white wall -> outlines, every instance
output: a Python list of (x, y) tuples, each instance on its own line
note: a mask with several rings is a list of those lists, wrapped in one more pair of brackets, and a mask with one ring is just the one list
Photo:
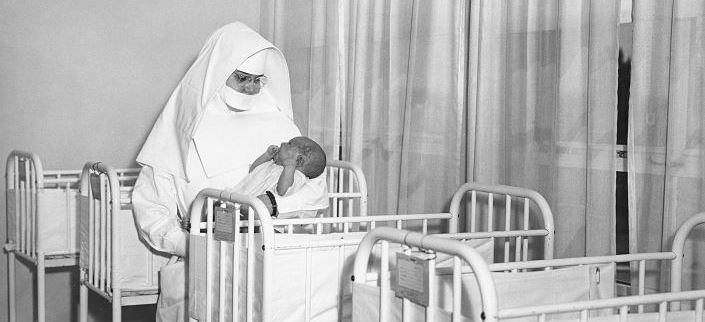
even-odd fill
[[(13, 148), (39, 153), (46, 169), (79, 169), (86, 160), (99, 160), (118, 167), (135, 166), (134, 159), (169, 94), (195, 57), (209, 34), (223, 24), (239, 19), (258, 30), (259, 5), (256, 1), (238, 0), (153, 0), (149, 1), (69, 0), (5, 0), (0, 3), (0, 159), (4, 159)], [(48, 321), (73, 321), (77, 319), (77, 275), (70, 269), (51, 274), (47, 278), (48, 300)], [(18, 265), (18, 321), (31, 321), (33, 294), (26, 286), (31, 283), (29, 272), (22, 265)], [(0, 321), (7, 321), (7, 256), (3, 253), (0, 257)], [(92, 315), (103, 321), (108, 321), (109, 305), (93, 300)], [(153, 321), (153, 307), (125, 314), (141, 321)], [(0, 240), (6, 241), (6, 219), (0, 220)], [(3, 180), (0, 201), (0, 214), (5, 212), (5, 193)]]

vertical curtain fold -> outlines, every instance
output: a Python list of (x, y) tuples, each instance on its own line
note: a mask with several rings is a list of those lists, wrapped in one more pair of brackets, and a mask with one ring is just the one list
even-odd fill
[(274, 42), (283, 50), (291, 67), (292, 87), (297, 122), (307, 134), (324, 142), (328, 152), (335, 152), (335, 141), (342, 147), (342, 157), (362, 165), (370, 186), (370, 213), (436, 212), (446, 210), (450, 194), (465, 180), (529, 187), (545, 195), (556, 213), (558, 256), (614, 254), (614, 158), (617, 76), (617, 29), (619, 2), (606, 0), (561, 1), (557, 0), (499, 1), (432, 1), (370, 0), (346, 1), (273, 1), (263, 5), (274, 18), (261, 19), (263, 28), (273, 29)]
[(469, 63), (468, 118), (469, 141), (468, 172), (474, 181), (506, 184), (532, 188), (543, 194), (552, 206), (556, 222), (556, 243), (558, 256), (611, 255), (615, 250), (614, 225), (615, 173), (614, 154), (616, 118), (618, 2), (605, 0), (565, 1), (476, 1), (472, 8), (479, 11), (477, 26), (470, 22), (470, 44), (477, 40), (477, 49), (471, 49)]
[[(705, 122), (705, 102), (702, 95), (705, 90), (705, 1), (697, 0), (659, 1), (658, 0), (634, 1), (633, 13), (634, 33), (634, 54), (632, 65), (628, 144), (630, 149), (629, 172), (630, 252), (651, 252), (670, 249), (674, 233), (681, 223), (694, 214), (705, 210), (705, 138), (703, 126)], [(705, 229), (699, 228), (688, 239), (684, 268), (683, 289), (692, 289), (705, 287), (705, 278), (698, 277), (705, 267), (705, 260), (701, 255), (705, 249)], [(669, 268), (665, 264), (660, 271), (657, 267), (647, 268), (646, 288), (666, 288), (667, 280), (659, 271), (666, 273)]]
[(437, 1), (367, 0), (352, 1), (270, 0), (263, 2), (260, 30), (282, 49), (289, 64), (292, 83), (292, 96), (296, 121), (304, 133), (323, 143), (328, 155), (338, 156), (338, 149), (342, 149), (342, 158), (361, 165), (368, 179), (370, 213), (405, 213), (438, 212), (446, 210), (451, 194), (465, 179), (465, 148), (466, 29), (466, 1), (448, 0)]
[(339, 121), (343, 106), (340, 101), (344, 91), (338, 77), (340, 72), (341, 58), (338, 52), (339, 44), (339, 22), (346, 18), (338, 16), (339, 8), (345, 2), (339, 2), (319, 0), (293, 1), (268, 0), (261, 3), (260, 33), (269, 39), (281, 49), (287, 59), (291, 79), (292, 101), (294, 108), (294, 119), (304, 135), (308, 135), (318, 141), (332, 160), (338, 157), (340, 146), (340, 125)]

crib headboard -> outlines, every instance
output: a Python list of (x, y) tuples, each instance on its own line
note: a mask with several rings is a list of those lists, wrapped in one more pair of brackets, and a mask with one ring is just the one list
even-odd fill
[(543, 254), (540, 258), (549, 259), (553, 258), (555, 228), (552, 212), (548, 203), (542, 195), (531, 189), (502, 185), (495, 185), (469, 182), (462, 185), (456, 192), (451, 200), (450, 213), (456, 215), (460, 220), (459, 226), (464, 226), (467, 234), (471, 236), (480, 232), (492, 232), (518, 230), (527, 231), (527, 236), (512, 238), (504, 238), (504, 243), (497, 249), (496, 258), (504, 257), (504, 262), (508, 262), (513, 252), (514, 261), (528, 260), (529, 254), (529, 238), (534, 237), (543, 239)]

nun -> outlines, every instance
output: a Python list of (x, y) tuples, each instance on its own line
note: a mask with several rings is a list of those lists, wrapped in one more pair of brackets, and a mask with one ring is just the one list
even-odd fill
[[(236, 22), (220, 28), (211, 35), (195, 61), (173, 92), (152, 129), (137, 158), (142, 167), (132, 195), (133, 211), (140, 235), (154, 250), (178, 256), (182, 259), (162, 268), (160, 272), (160, 294), (157, 306), (157, 321), (187, 321), (185, 261), (188, 235), (182, 221), (187, 220), (190, 205), (200, 190), (207, 188), (224, 189), (235, 185), (247, 175), (250, 164), (270, 145), (277, 145), (301, 134), (293, 120), (289, 75), (286, 62), (281, 52), (256, 32), (241, 23)], [(289, 197), (277, 196), (273, 203), (265, 196), (259, 197), (271, 211), (276, 208), (279, 213), (298, 211), (315, 212), (328, 206), (325, 174), (307, 182), (300, 192)]]

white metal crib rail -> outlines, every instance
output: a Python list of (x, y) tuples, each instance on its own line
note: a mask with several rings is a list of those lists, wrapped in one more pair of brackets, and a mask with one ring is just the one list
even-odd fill
[[(120, 209), (120, 188), (116, 172), (111, 168), (99, 162), (87, 162), (83, 169), (81, 184), (81, 192), (83, 196), (88, 197), (85, 204), (82, 203), (81, 207), (88, 208), (88, 218), (81, 218), (81, 221), (88, 220), (88, 237), (81, 236), (82, 251), (81, 262), (81, 280), (82, 286), (80, 293), (84, 293), (84, 286), (93, 290), (97, 293), (113, 296), (112, 284), (113, 276), (113, 268), (111, 264), (115, 259), (113, 255), (120, 246), (111, 239), (111, 226), (115, 225), (115, 218)], [(82, 230), (82, 234), (87, 233)], [(85, 226), (84, 222), (80, 223)]]
[[(121, 305), (129, 305), (124, 303), (120, 278), (119, 252), (123, 246), (116, 230), (121, 223), (120, 212), (123, 207), (130, 205), (130, 193), (136, 180), (139, 169), (123, 169), (117, 170), (100, 162), (86, 162), (81, 175), (80, 187), (81, 197), (80, 201), (81, 213), (80, 223), (81, 229), (81, 250), (80, 265), (81, 271), (80, 306), (79, 321), (87, 321), (87, 291), (91, 290), (112, 302), (113, 321), (121, 321)], [(154, 300), (146, 302), (155, 302), (157, 290), (155, 286), (144, 290), (145, 294), (150, 293)], [(156, 285), (156, 280), (152, 283)]]
[[(589, 312), (595, 310), (613, 309), (617, 310), (618, 314), (617, 320), (621, 322), (629, 321), (631, 316), (634, 312), (630, 310), (630, 306), (637, 306), (642, 307), (649, 304), (658, 304), (658, 312), (650, 314), (655, 316), (648, 321), (677, 321), (688, 322), (686, 321), (700, 322), (704, 321), (703, 316), (703, 303), (705, 300), (705, 290), (698, 290), (696, 291), (673, 292), (621, 297), (609, 299), (604, 299), (548, 305), (535, 306), (501, 310), (498, 315), (499, 320), (526, 317), (535, 317), (539, 321), (546, 321), (547, 317), (551, 314), (567, 313), (574, 312), (579, 315), (578, 321), (583, 322), (590, 320)], [(692, 319), (687, 315), (675, 316), (680, 312), (677, 310), (668, 311), (667, 306), (670, 302), (672, 306), (685, 301), (695, 303), (695, 310)], [(646, 314), (642, 311), (638, 311), (637, 314)], [(638, 321), (647, 321), (639, 319)]]
[[(591, 303), (576, 305), (573, 310), (567, 305), (555, 305), (541, 306), (546, 314), (555, 311), (557, 306), (560, 310), (555, 312), (587, 311), (593, 309), (612, 307), (619, 308), (620, 314), (628, 312), (621, 307), (633, 302), (636, 306), (636, 313), (645, 313), (645, 304), (660, 303), (659, 312), (667, 312), (665, 304), (672, 301), (671, 310), (676, 311), (680, 310), (680, 302), (693, 300), (698, 305), (696, 300), (703, 298), (705, 293), (691, 292), (681, 292), (682, 270), (686, 238), (695, 227), (705, 223), (705, 213), (698, 213), (687, 220), (679, 227), (674, 236), (671, 251), (664, 252), (644, 253), (576, 258), (531, 261), (522, 263), (502, 263), (489, 265), (491, 271), (501, 271), (538, 268), (554, 268), (571, 265), (583, 265), (601, 263), (635, 263), (638, 270), (638, 282), (637, 295), (630, 297), (621, 297), (613, 300), (613, 305), (609, 306), (609, 299), (604, 303), (589, 301)], [(670, 262), (670, 293), (661, 293), (646, 295), (645, 286), (646, 267), (648, 261)], [(512, 317), (520, 313), (523, 309), (511, 311)]]
[[(8, 278), (9, 322), (16, 322), (15, 279), (15, 261), (18, 256), (37, 269), (37, 281), (36, 288), (38, 321), (43, 322), (45, 318), (45, 268), (50, 267), (72, 266), (76, 264), (75, 215), (75, 209), (71, 209), (80, 171), (45, 171), (37, 154), (14, 149), (7, 158), (5, 177), (6, 182), (7, 241), (4, 248), (8, 253)], [(61, 245), (47, 245), (46, 236), (40, 233), (40, 229), (52, 223), (43, 221), (42, 215), (52, 215), (63, 218), (66, 226), (61, 232), (65, 234)], [(44, 209), (46, 194), (50, 190), (64, 196), (63, 209)], [(46, 246), (51, 246), (62, 250), (48, 251)]]
[[(474, 320), (495, 321), (498, 308), (497, 297), (490, 272), (484, 259), (477, 251), (463, 243), (445, 238), (438, 237), (386, 227), (381, 227), (372, 231), (365, 236), (359, 246), (354, 263), (354, 274), (350, 279), (355, 283), (363, 284), (367, 282), (368, 265), (373, 248), (377, 242), (381, 242), (382, 248), (380, 278), (381, 287), (380, 292), (379, 321), (384, 322), (389, 320), (390, 305), (388, 298), (391, 291), (390, 284), (389, 258), (388, 251), (390, 242), (401, 244), (410, 247), (416, 247), (422, 250), (437, 252), (453, 255), (453, 281), (452, 320), (456, 322), (461, 321), (461, 265), (464, 260), (478, 276), (479, 289), (482, 296), (482, 313)], [(428, 277), (430, 288), (428, 292), (429, 296), (428, 303), (435, 303), (435, 297), (437, 292), (433, 289), (435, 276), (435, 258), (430, 258), (429, 263)], [(425, 308), (426, 321), (435, 321), (435, 307), (431, 305)], [(410, 300), (404, 299), (402, 303), (402, 312), (409, 312)], [(402, 316), (408, 318), (408, 313)]]
[[(637, 295), (584, 301), (517, 307), (501, 309), (497, 293), (481, 291), (484, 313), (488, 312), (484, 303), (498, 303), (496, 315), (487, 314), (486, 319), (490, 321), (520, 318), (528, 318), (545, 321), (557, 314), (573, 314), (577, 317), (569, 321), (588, 321), (592, 319), (591, 312), (602, 309), (596, 317), (602, 321), (608, 321), (605, 316), (613, 316), (613, 320), (626, 321), (635, 313), (656, 321), (704, 321), (703, 308), (705, 301), (705, 290), (689, 291), (681, 291), (681, 283), (682, 265), (685, 239), (695, 226), (705, 223), (705, 213), (700, 213), (687, 220), (676, 232), (671, 251), (663, 252), (590, 257), (553, 259), (483, 265), (469, 262), (470, 267), (455, 266), (452, 270), (453, 278), (453, 321), (459, 321), (459, 305), (460, 281), (459, 273), (474, 273), (479, 285), (495, 285), (491, 272), (515, 272), (529, 270), (550, 270), (562, 267), (598, 264), (625, 263), (637, 263), (639, 272), (639, 286)], [(647, 261), (668, 261), (671, 266), (671, 292), (645, 294), (644, 285), (645, 268)], [(355, 263), (355, 277), (365, 276), (367, 261), (362, 246), (358, 251)], [(382, 262), (380, 285), (381, 294), (390, 293), (388, 263)], [(435, 269), (431, 266), (431, 278), (451, 274), (449, 268)], [(389, 303), (385, 296), (380, 296), (380, 312), (388, 312)], [(686, 312), (680, 311), (682, 302), (693, 304), (694, 310)], [(424, 249), (431, 251), (443, 250), (436, 245), (424, 244)], [(401, 235), (400, 231), (379, 233), (384, 240), (389, 235)], [(657, 305), (656, 311), (648, 314), (645, 308), (649, 305)], [(387, 317), (380, 313), (380, 321), (385, 321)], [(485, 262), (482, 258), (473, 258), (470, 260)], [(433, 290), (429, 290), (429, 297), (434, 295)], [(606, 313), (604, 309), (613, 310)], [(363, 283), (368, 282), (364, 280), (358, 282)]]
[[(274, 234), (273, 229), (261, 229), (267, 226), (271, 227), (271, 220), (270, 215), (263, 203), (255, 197), (241, 195), (213, 189), (203, 189), (197, 196), (191, 205), (190, 216), (191, 224), (190, 231), (191, 235), (201, 235), (201, 213), (206, 205), (205, 227), (206, 231), (206, 260), (209, 264), (212, 259), (212, 253), (218, 248), (221, 255), (225, 246), (221, 240), (217, 242), (217, 248), (214, 238), (215, 219), (213, 209), (214, 201), (227, 201), (237, 204), (236, 212), (232, 218), (236, 234), (233, 240), (234, 254), (238, 254), (240, 247), (239, 229), (241, 218), (240, 206), (249, 208), (247, 223), (248, 232), (245, 246), (254, 245), (255, 229), (255, 217), (259, 221), (263, 242), (262, 250), (264, 255), (263, 266), (264, 275), (262, 300), (262, 320), (267, 322), (270, 291), (269, 278), (271, 274), (270, 260), (273, 255), (272, 247), (265, 247), (273, 244)], [(247, 321), (252, 321), (254, 308), (254, 290), (255, 274), (254, 269), (255, 253), (253, 247), (248, 247), (247, 258), (247, 264), (246, 307)], [(215, 269), (208, 264), (206, 274), (206, 317), (205, 321), (209, 322), (213, 320), (212, 313), (213, 300), (211, 293), (213, 286), (211, 280)], [(239, 287), (232, 287), (232, 311), (239, 312)], [(239, 281), (239, 256), (233, 256), (233, 281)], [(225, 287), (219, 287), (219, 299), (225, 299)], [(224, 319), (225, 310), (220, 310), (219, 322)], [(195, 267), (191, 255), (189, 267)], [(225, 263), (221, 261), (220, 268), (224, 269)], [(221, 260), (226, 257), (220, 256)], [(234, 312), (233, 317), (237, 316)]]
[[(456, 192), (451, 200), (450, 211), (463, 221), (465, 219), (466, 233), (449, 236), (455, 239), (476, 238), (485, 235), (479, 232), (498, 232), (499, 225), (503, 224), (503, 231), (508, 232), (521, 229), (526, 234), (519, 236), (515, 235), (505, 236), (490, 233), (495, 239), (500, 238), (504, 240), (503, 251), (504, 262), (509, 262), (513, 250), (515, 262), (528, 260), (529, 242), (529, 237), (541, 237), (543, 241), (543, 259), (553, 259), (555, 227), (551, 209), (544, 197), (534, 190), (524, 188), (502, 185), (494, 185), (470, 182), (462, 185)], [(532, 229), (530, 219), (533, 217), (542, 221), (542, 228)], [(504, 218), (495, 217), (495, 211), (504, 209)], [(482, 203), (477, 199), (486, 198), (486, 202)], [(479, 227), (482, 220), (485, 224), (485, 228)], [(495, 199), (499, 200), (500, 204), (496, 205)], [(499, 220), (503, 219), (503, 223)]]
[[(543, 197), (531, 190), (505, 186), (465, 184), (454, 195), (450, 213), (391, 215), (378, 215), (366, 217), (333, 217), (315, 218), (271, 219), (265, 209), (255, 212), (255, 217), (240, 220), (240, 209), (252, 208), (250, 214), (260, 204), (258, 200), (218, 190), (206, 189), (201, 192), (192, 205), (190, 217), (191, 246), (197, 245), (194, 240), (205, 237), (206, 258), (200, 258), (200, 262), (210, 263), (217, 256), (223, 258), (227, 247), (234, 248), (233, 255), (246, 248), (247, 265), (240, 269), (247, 271), (247, 301), (238, 308), (238, 293), (230, 295), (233, 299), (233, 315), (237, 316), (238, 310), (244, 310), (246, 319), (254, 319), (252, 293), (254, 283), (261, 283), (263, 290), (261, 305), (262, 319), (267, 320), (270, 314), (271, 280), (272, 268), (269, 263), (275, 256), (275, 251), (290, 250), (305, 250), (307, 263), (312, 249), (335, 247), (341, 253), (346, 246), (356, 248), (362, 236), (331, 239), (305, 239), (292, 243), (276, 243), (276, 236), (306, 231), (314, 236), (368, 232), (378, 226), (394, 226), (399, 229), (411, 226), (425, 234), (429, 232), (429, 222), (448, 221), (448, 234), (441, 235), (447, 239), (471, 240), (481, 238), (506, 239), (514, 241), (523, 248), (516, 247), (518, 255), (506, 259), (527, 260), (528, 237), (545, 238), (543, 253), (546, 258), (552, 258), (554, 233), (552, 213)], [(466, 195), (473, 196), (491, 194), (502, 196), (507, 200), (521, 200), (524, 210), (522, 219), (525, 223), (518, 227), (510, 224), (499, 230), (493, 220), (489, 220), (486, 231), (475, 230), (467, 233), (458, 233), (460, 201)], [(225, 303), (213, 303), (215, 298), (224, 299), (225, 286), (216, 288), (219, 281), (211, 281), (225, 264), (221, 262), (218, 269), (216, 265), (203, 268), (206, 272), (205, 311), (203, 319), (210, 322), (219, 313), (219, 319), (225, 319), (224, 311), (210, 312), (214, 304), (222, 308)], [(231, 202), (228, 225), (233, 224), (234, 237), (230, 243), (213, 239), (218, 225), (214, 217), (213, 205), (221, 201)], [(256, 241), (261, 242), (264, 263), (262, 280), (254, 280), (251, 274), (256, 247), (247, 247)], [(486, 211), (469, 202), (465, 216), (475, 216), (470, 222), (482, 217), (492, 219), (492, 211)], [(306, 281), (306, 318), (310, 318), (310, 271), (300, 278)], [(196, 274), (195, 257), (189, 257), (189, 275)], [(536, 216), (542, 226), (532, 228), (529, 224), (529, 216)], [(237, 267), (246, 259), (233, 256), (233, 267)], [(512, 202), (505, 202), (506, 207), (512, 212)], [(235, 277), (246, 272), (234, 272)], [(239, 287), (233, 286), (230, 291), (235, 291)], [(342, 304), (342, 291), (339, 295)], [(199, 251), (192, 248), (189, 252)], [(201, 214), (205, 208), (206, 214)], [(223, 281), (218, 285), (223, 286)]]
[(360, 216), (367, 216), (367, 201), (368, 195), (367, 186), (364, 174), (360, 167), (347, 161), (335, 160), (328, 160), (326, 168), (327, 184), (329, 194), (330, 206), (328, 210), (330, 217), (351, 217), (356, 213)]
[[(212, 252), (218, 252), (221, 259), (225, 258), (226, 242), (214, 240), (214, 230), (219, 226), (214, 217), (213, 204), (217, 201), (225, 201), (236, 205), (225, 225), (231, 225), (234, 236), (232, 240), (233, 254), (238, 254), (241, 247), (247, 247), (246, 272), (238, 272), (241, 259), (237, 256), (233, 256), (233, 281), (237, 281), (239, 274), (247, 274), (246, 297), (246, 308), (238, 308), (238, 287), (233, 285), (231, 292), (233, 317), (238, 316), (239, 310), (245, 309), (247, 322), (254, 318), (254, 293), (255, 283), (262, 283), (261, 309), (261, 321), (270, 321), (271, 298), (273, 289), (271, 283), (273, 271), (271, 262), (276, 250), (295, 249), (304, 249), (308, 250), (325, 247), (338, 247), (340, 251), (345, 246), (356, 246), (360, 239), (341, 239), (318, 241), (305, 241), (299, 244), (276, 245), (275, 233), (281, 231), (291, 235), (294, 226), (306, 226), (313, 227), (313, 235), (333, 233), (351, 233), (353, 225), (357, 232), (373, 229), (378, 224), (390, 223), (401, 228), (405, 222), (419, 221), (425, 233), (430, 220), (448, 220), (449, 230), (453, 232), (457, 229), (457, 217), (449, 213), (372, 216), (360, 217), (273, 219), (259, 199), (255, 198), (213, 189), (203, 189), (192, 203), (190, 219), (191, 223), (190, 231), (192, 238), (197, 235), (206, 237), (206, 263), (210, 263), (213, 257)], [(210, 279), (217, 269), (209, 264), (206, 269), (206, 308), (205, 321), (213, 321), (211, 309), (214, 305), (211, 293), (214, 287)], [(263, 276), (261, 281), (256, 281), (254, 266), (255, 251), (260, 250), (249, 245), (255, 245), (255, 236), (261, 241), (263, 254), (262, 271)], [(189, 259), (189, 274), (195, 274), (196, 264), (192, 255)], [(242, 214), (240, 209), (248, 208), (251, 215), (245, 220), (240, 219)], [(220, 301), (225, 298), (225, 287), (218, 287)], [(223, 310), (219, 310), (219, 321), (225, 319)], [(218, 271), (223, 271), (226, 263), (221, 261)], [(307, 314), (310, 306), (310, 299), (307, 298)], [(204, 208), (207, 215), (200, 216)], [(226, 303), (218, 303), (221, 309)], [(241, 239), (241, 235), (246, 235), (245, 239)], [(240, 229), (248, 230), (241, 233)], [(255, 226), (259, 230), (256, 234)], [(203, 216), (205, 221), (200, 221)], [(239, 244), (244, 240), (244, 245)], [(224, 279), (219, 284), (223, 285)], [(338, 229), (342, 224), (342, 230)]]
[[(53, 189), (66, 191), (77, 188), (77, 183), (79, 179), (80, 171), (44, 171), (41, 160), (36, 154), (22, 151), (12, 151), (8, 158), (6, 170), (7, 208), (8, 221), (13, 224), (8, 226), (8, 244), (12, 244), (16, 253), (36, 262), (39, 252), (43, 251), (42, 238), (37, 232), (40, 208), (37, 192), (42, 189)], [(66, 194), (68, 199), (70, 194)], [(14, 231), (9, 230), (14, 227)]]

